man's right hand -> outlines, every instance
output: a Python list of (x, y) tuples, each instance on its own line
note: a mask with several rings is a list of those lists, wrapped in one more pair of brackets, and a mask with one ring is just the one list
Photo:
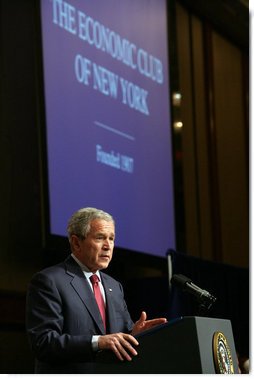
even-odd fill
[(138, 341), (132, 335), (128, 334), (121, 333), (117, 333), (115, 334), (111, 334), (100, 336), (98, 340), (98, 346), (100, 350), (112, 350), (115, 354), (119, 360), (123, 361), (126, 360), (130, 361), (132, 360), (132, 356), (136, 356), (138, 354), (136, 350), (135, 350), (133, 346), (135, 346), (139, 345)]

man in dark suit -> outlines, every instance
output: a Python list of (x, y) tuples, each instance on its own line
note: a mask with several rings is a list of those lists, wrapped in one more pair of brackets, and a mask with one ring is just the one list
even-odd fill
[(132, 321), (125, 302), (121, 284), (100, 270), (107, 268), (112, 258), (115, 236), (115, 224), (112, 216), (105, 212), (94, 208), (83, 208), (73, 214), (68, 224), (68, 235), (72, 254), (63, 262), (57, 265), (46, 269), (34, 275), (30, 284), (27, 295), (27, 330), (36, 359), (35, 373), (96, 373), (96, 357), (99, 351), (111, 349), (119, 360), (130, 360), (137, 354), (135, 347), (139, 344), (134, 335), (167, 321), (163, 318), (146, 320), (146, 313), (142, 311), (140, 319), (136, 323)]

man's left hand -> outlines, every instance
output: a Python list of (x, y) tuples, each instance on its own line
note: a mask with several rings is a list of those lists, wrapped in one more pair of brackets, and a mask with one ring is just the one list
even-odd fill
[(168, 319), (164, 318), (158, 318), (150, 320), (147, 320), (147, 317), (146, 312), (142, 311), (140, 318), (134, 325), (131, 334), (134, 335), (138, 334), (147, 330), (155, 326), (166, 323)]

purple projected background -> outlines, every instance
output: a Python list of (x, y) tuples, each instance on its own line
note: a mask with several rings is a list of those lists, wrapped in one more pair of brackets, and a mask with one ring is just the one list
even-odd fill
[(164, 256), (168, 248), (175, 248), (175, 239), (173, 186), (168, 68), (166, 0), (135, 0), (80, 1), (42, 0), (41, 8), (44, 78), (45, 94), (50, 224), (50, 232), (55, 235), (66, 236), (66, 226), (69, 218), (74, 211), (82, 207), (91, 206), (110, 212), (116, 220), (116, 246), (150, 254)]

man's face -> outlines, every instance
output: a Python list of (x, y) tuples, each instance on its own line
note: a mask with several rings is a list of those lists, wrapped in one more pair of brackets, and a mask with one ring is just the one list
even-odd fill
[(93, 272), (103, 269), (107, 268), (112, 258), (115, 236), (115, 230), (114, 223), (100, 219), (94, 219), (90, 224), (90, 230), (86, 238), (80, 239), (76, 236), (72, 235), (72, 244), (74, 251), (75, 256), (86, 266)]

